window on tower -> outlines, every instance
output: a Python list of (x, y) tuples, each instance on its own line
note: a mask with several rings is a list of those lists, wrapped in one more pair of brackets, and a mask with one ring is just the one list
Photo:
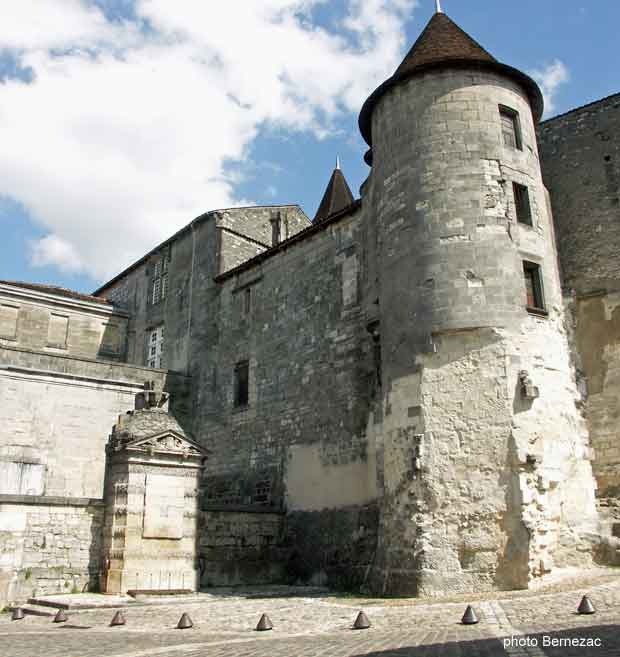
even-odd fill
[(234, 402), (236, 407), (244, 407), (248, 405), (249, 401), (249, 361), (241, 361), (236, 364), (234, 372)]
[(522, 150), (522, 142), (519, 115), (516, 111), (500, 104), (499, 109), (504, 145), (511, 148)]
[(541, 270), (540, 265), (527, 261), (523, 261), (523, 266), (526, 295), (526, 307), (528, 311), (540, 313), (545, 313), (546, 311), (544, 303), (544, 299)]
[(518, 222), (531, 226), (532, 226), (532, 218), (531, 207), (529, 197), (529, 192), (527, 187), (513, 182), (513, 192), (514, 196), (516, 217)]

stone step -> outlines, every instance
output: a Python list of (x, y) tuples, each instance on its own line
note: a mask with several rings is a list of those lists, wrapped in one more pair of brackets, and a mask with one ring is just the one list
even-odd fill
[(28, 600), (28, 604), (36, 608), (42, 608), (48, 611), (61, 609), (66, 611), (125, 607), (134, 603), (134, 600), (126, 596), (95, 594), (84, 593), (86, 594), (60, 594), (56, 595), (35, 597)]
[(48, 606), (40, 605), (36, 604), (32, 604), (29, 602), (21, 606), (22, 609), (26, 615), (42, 616), (46, 616), (51, 618), (55, 616), (57, 609), (53, 609)]

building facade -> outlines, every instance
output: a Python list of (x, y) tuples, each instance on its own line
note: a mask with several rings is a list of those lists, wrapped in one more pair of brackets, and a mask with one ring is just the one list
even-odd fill
[(0, 526), (0, 599), (15, 600), (37, 593), (97, 586), (110, 591), (248, 583), (309, 582), (386, 594), (436, 594), (530, 587), (554, 569), (617, 560), (619, 526), (618, 433), (618, 250), (620, 246), (617, 137), (620, 101), (618, 95), (540, 124), (542, 97), (536, 84), (521, 72), (500, 63), (441, 12), (437, 12), (392, 77), (371, 94), (359, 117), (371, 171), (356, 201), (337, 166), (313, 222), (295, 205), (220, 210), (204, 214), (90, 296), (32, 284), (0, 283), (0, 395), (2, 399)]

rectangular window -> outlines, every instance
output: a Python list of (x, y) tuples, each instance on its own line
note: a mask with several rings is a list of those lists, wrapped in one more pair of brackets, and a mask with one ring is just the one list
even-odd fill
[(15, 340), (17, 337), (17, 324), (19, 308), (15, 306), (0, 304), (0, 338)]
[(48, 337), (47, 346), (62, 349), (67, 349), (67, 339), (68, 333), (69, 317), (67, 316), (55, 314), (51, 314), (48, 332)]
[(158, 369), (162, 367), (162, 359), (164, 351), (164, 327), (163, 325), (150, 332), (147, 343), (147, 367)]
[(545, 311), (543, 289), (541, 271), (540, 265), (524, 260), (523, 265), (526, 294), (526, 306), (528, 310), (539, 311)]
[(522, 143), (519, 116), (517, 112), (510, 108), (500, 105), (499, 108), (501, 125), (504, 145), (511, 148), (522, 150)]
[(532, 226), (532, 216), (528, 188), (517, 183), (513, 183), (513, 192), (514, 196), (516, 217), (518, 222), (531, 226)]
[(117, 354), (120, 352), (121, 342), (121, 334), (119, 325), (112, 323), (103, 323), (103, 332), (101, 344), (101, 350), (106, 353), (113, 354)]
[(166, 255), (156, 262), (153, 269), (152, 290), (152, 304), (154, 305), (165, 299), (168, 289), (168, 256)]
[(249, 361), (241, 361), (235, 366), (234, 377), (234, 398), (235, 406), (240, 407), (247, 406), (249, 401)]
[(244, 315), (248, 316), (251, 311), (251, 287), (249, 287), (244, 290), (243, 305)]

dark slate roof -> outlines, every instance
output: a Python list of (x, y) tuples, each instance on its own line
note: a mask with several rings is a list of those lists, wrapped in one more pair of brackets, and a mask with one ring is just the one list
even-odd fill
[(3, 280), (0, 280), (0, 284), (6, 284), (12, 286), (19, 287), (45, 293), (78, 300), (110, 305), (111, 303), (107, 299), (90, 295), (84, 294), (68, 289), (57, 286), (27, 282)]
[(354, 197), (344, 176), (338, 166), (333, 172), (323, 197), (313, 221), (315, 224), (321, 221), (351, 205), (354, 201)]
[(409, 73), (420, 67), (437, 62), (452, 59), (496, 62), (497, 60), (465, 32), (444, 13), (436, 13), (429, 22), (397, 69), (394, 75), (398, 76)]
[(379, 100), (389, 89), (410, 78), (428, 71), (446, 67), (488, 70), (497, 72), (511, 78), (524, 88), (530, 100), (535, 121), (539, 120), (543, 112), (543, 99), (539, 87), (531, 78), (520, 71), (499, 62), (479, 44), (465, 32), (444, 13), (436, 13), (429, 22), (394, 74), (371, 94), (362, 108), (359, 119), (359, 125), (362, 135), (368, 144), (372, 146), (371, 123), (372, 112)]

